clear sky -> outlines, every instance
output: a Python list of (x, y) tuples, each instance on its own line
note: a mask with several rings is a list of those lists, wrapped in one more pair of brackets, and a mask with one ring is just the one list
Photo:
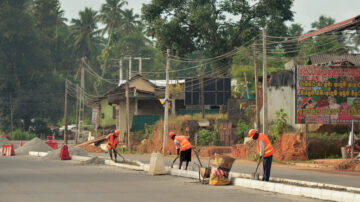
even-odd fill
[[(309, 31), (312, 22), (316, 21), (322, 14), (326, 16), (334, 18), (338, 22), (360, 15), (360, 0), (295, 0), (292, 10), (295, 12), (294, 23), (298, 23), (303, 25), (305, 31)], [(71, 18), (77, 18), (79, 10), (83, 10), (85, 7), (89, 7), (95, 10), (99, 10), (101, 6), (106, 0), (60, 0), (62, 8), (65, 12), (65, 17), (71, 20)], [(142, 4), (151, 2), (151, 0), (128, 0), (128, 5), (124, 8), (133, 8), (135, 13), (140, 14), (141, 10)]]

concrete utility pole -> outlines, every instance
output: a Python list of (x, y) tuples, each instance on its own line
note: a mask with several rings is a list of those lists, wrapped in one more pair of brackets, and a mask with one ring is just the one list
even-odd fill
[(256, 114), (257, 120), (256, 122), (257, 128), (255, 129), (260, 130), (260, 101), (259, 97), (258, 80), (258, 75), (257, 58), (255, 42), (253, 46), (254, 64), (255, 82), (255, 87), (256, 105)]
[(247, 81), (246, 72), (244, 72), (245, 83), (246, 87), (247, 98), (250, 99), (249, 94), (248, 85)]
[(169, 110), (168, 106), (169, 96), (169, 75), (170, 61), (169, 57), (170, 53), (170, 49), (167, 49), (167, 54), (166, 71), (166, 83), (165, 96), (165, 100), (164, 105), (165, 103), (164, 118), (164, 125), (163, 142), (163, 153), (165, 153), (165, 149), (167, 145), (168, 139), (167, 140), (168, 134), (168, 120)]
[(139, 73), (141, 76), (142, 72), (142, 61), (145, 60), (150, 60), (150, 58), (143, 58), (141, 54), (140, 55), (139, 57), (135, 57), (134, 59), (139, 60)]
[(132, 56), (130, 56), (129, 61), (129, 78), (132, 78)]
[(202, 119), (205, 119), (205, 112), (204, 97), (204, 79), (201, 75), (200, 79), (201, 95), (201, 101), (202, 115)]
[(127, 137), (128, 149), (131, 153), (130, 135), (130, 126), (129, 109), (129, 78), (131, 67), (132, 56), (130, 56), (129, 63), (129, 67), (127, 71), (126, 82), (126, 95), (125, 93), (126, 99), (126, 121), (127, 133)]
[(81, 82), (80, 99), (79, 116), (79, 127), (80, 131), (78, 135), (80, 135), (82, 132), (83, 123), (84, 113), (84, 109), (85, 97), (84, 93), (85, 87), (85, 69), (84, 67), (85, 59), (86, 58), (82, 57), (81, 70)]
[(267, 136), (268, 134), (268, 123), (267, 98), (267, 60), (266, 41), (266, 30), (264, 29), (262, 30), (263, 40), (263, 134), (264, 132)]
[(13, 119), (13, 115), (14, 111), (13, 107), (12, 96), (10, 96), (10, 111), (11, 121), (10, 119), (11, 123), (11, 130), (12, 132), (14, 128)]
[(67, 138), (68, 122), (68, 96), (67, 98), (68, 94), (68, 82), (66, 78), (65, 83), (65, 98), (64, 115), (64, 143), (66, 146), (67, 142)]
[(79, 143), (78, 142), (79, 130), (79, 87), (77, 83), (76, 85), (76, 125), (77, 131), (75, 139), (75, 144)]
[(118, 84), (120, 87), (121, 83), (122, 79), (123, 81), (123, 56), (121, 56), (119, 62), (119, 84)]
[[(123, 79), (123, 56), (122, 54), (119, 60), (119, 82), (118, 86), (120, 86)], [(117, 128), (120, 132), (121, 126), (121, 112), (120, 108), (121, 109), (120, 105), (121, 103), (119, 99), (118, 108), (118, 118), (117, 116), (118, 128)]]

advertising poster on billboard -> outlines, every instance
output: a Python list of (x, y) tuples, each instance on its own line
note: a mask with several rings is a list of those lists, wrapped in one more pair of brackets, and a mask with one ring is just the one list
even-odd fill
[(96, 126), (97, 114), (97, 108), (93, 108), (92, 111), (92, 121), (91, 121), (93, 126)]
[(346, 67), (327, 65), (310, 65), (306, 66), (297, 66), (296, 71), (296, 123), (301, 124), (350, 124), (353, 119), (356, 122), (360, 122), (360, 67), (356, 67), (352, 66)]

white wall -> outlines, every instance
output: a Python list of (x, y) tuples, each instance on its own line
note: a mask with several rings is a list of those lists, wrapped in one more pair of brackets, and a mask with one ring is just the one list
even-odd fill
[[(288, 125), (290, 125), (295, 128), (297, 128), (297, 124), (295, 124), (295, 88), (292, 88), (288, 86), (284, 87), (268, 87), (268, 93), (267, 91), (268, 101), (268, 118), (269, 128), (272, 123), (276, 120), (276, 111), (280, 110), (282, 107), (289, 117), (287, 117), (288, 123)], [(261, 124), (263, 123), (262, 119), (263, 107), (260, 112), (260, 118)]]

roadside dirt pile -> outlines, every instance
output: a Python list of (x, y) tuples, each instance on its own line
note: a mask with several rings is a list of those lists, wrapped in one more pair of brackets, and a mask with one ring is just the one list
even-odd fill
[(107, 152), (103, 150), (99, 147), (93, 145), (87, 144), (88, 145), (84, 145), (78, 146), (83, 149), (87, 152), (92, 153), (105, 153)]
[(355, 171), (360, 171), (360, 160), (352, 159), (348, 159), (344, 161), (335, 165), (334, 167), (336, 170), (340, 170)]
[(301, 134), (289, 134), (285, 135), (281, 135), (275, 145), (275, 148), (274, 159), (281, 161), (303, 160), (307, 160), (306, 154), (306, 146), (305, 135)]
[(11, 144), (9, 140), (3, 136), (0, 135), (0, 146), (1, 148), (1, 144)]
[(97, 157), (94, 157), (89, 160), (81, 163), (83, 165), (104, 165), (105, 163), (105, 159)]
[[(163, 141), (163, 132), (164, 128), (163, 123), (162, 121), (158, 121), (154, 127), (153, 132), (147, 141), (142, 141), (142, 143), (137, 149), (137, 151), (142, 152), (155, 152), (159, 151), (162, 147)], [(172, 131), (176, 133), (178, 135), (184, 135), (181, 129), (181, 124), (180, 124), (175, 120), (169, 120), (169, 132)], [(173, 141), (170, 139), (168, 139), (168, 145), (165, 149), (165, 153), (170, 154), (176, 154), (176, 152)]]
[(29, 151), (45, 152), (52, 151), (53, 151), (53, 148), (48, 145), (42, 140), (36, 137), (37, 138), (34, 138), (30, 141), (24, 144), (23, 147), (19, 148), (15, 150), (15, 154), (17, 155), (19, 154), (28, 155)]
[[(79, 147), (68, 147), (69, 152), (70, 156), (76, 155), (79, 156), (88, 156), (88, 153), (83, 149)], [(52, 151), (47, 154), (44, 158), (44, 159), (51, 160), (58, 160), (60, 155), (61, 148)]]

